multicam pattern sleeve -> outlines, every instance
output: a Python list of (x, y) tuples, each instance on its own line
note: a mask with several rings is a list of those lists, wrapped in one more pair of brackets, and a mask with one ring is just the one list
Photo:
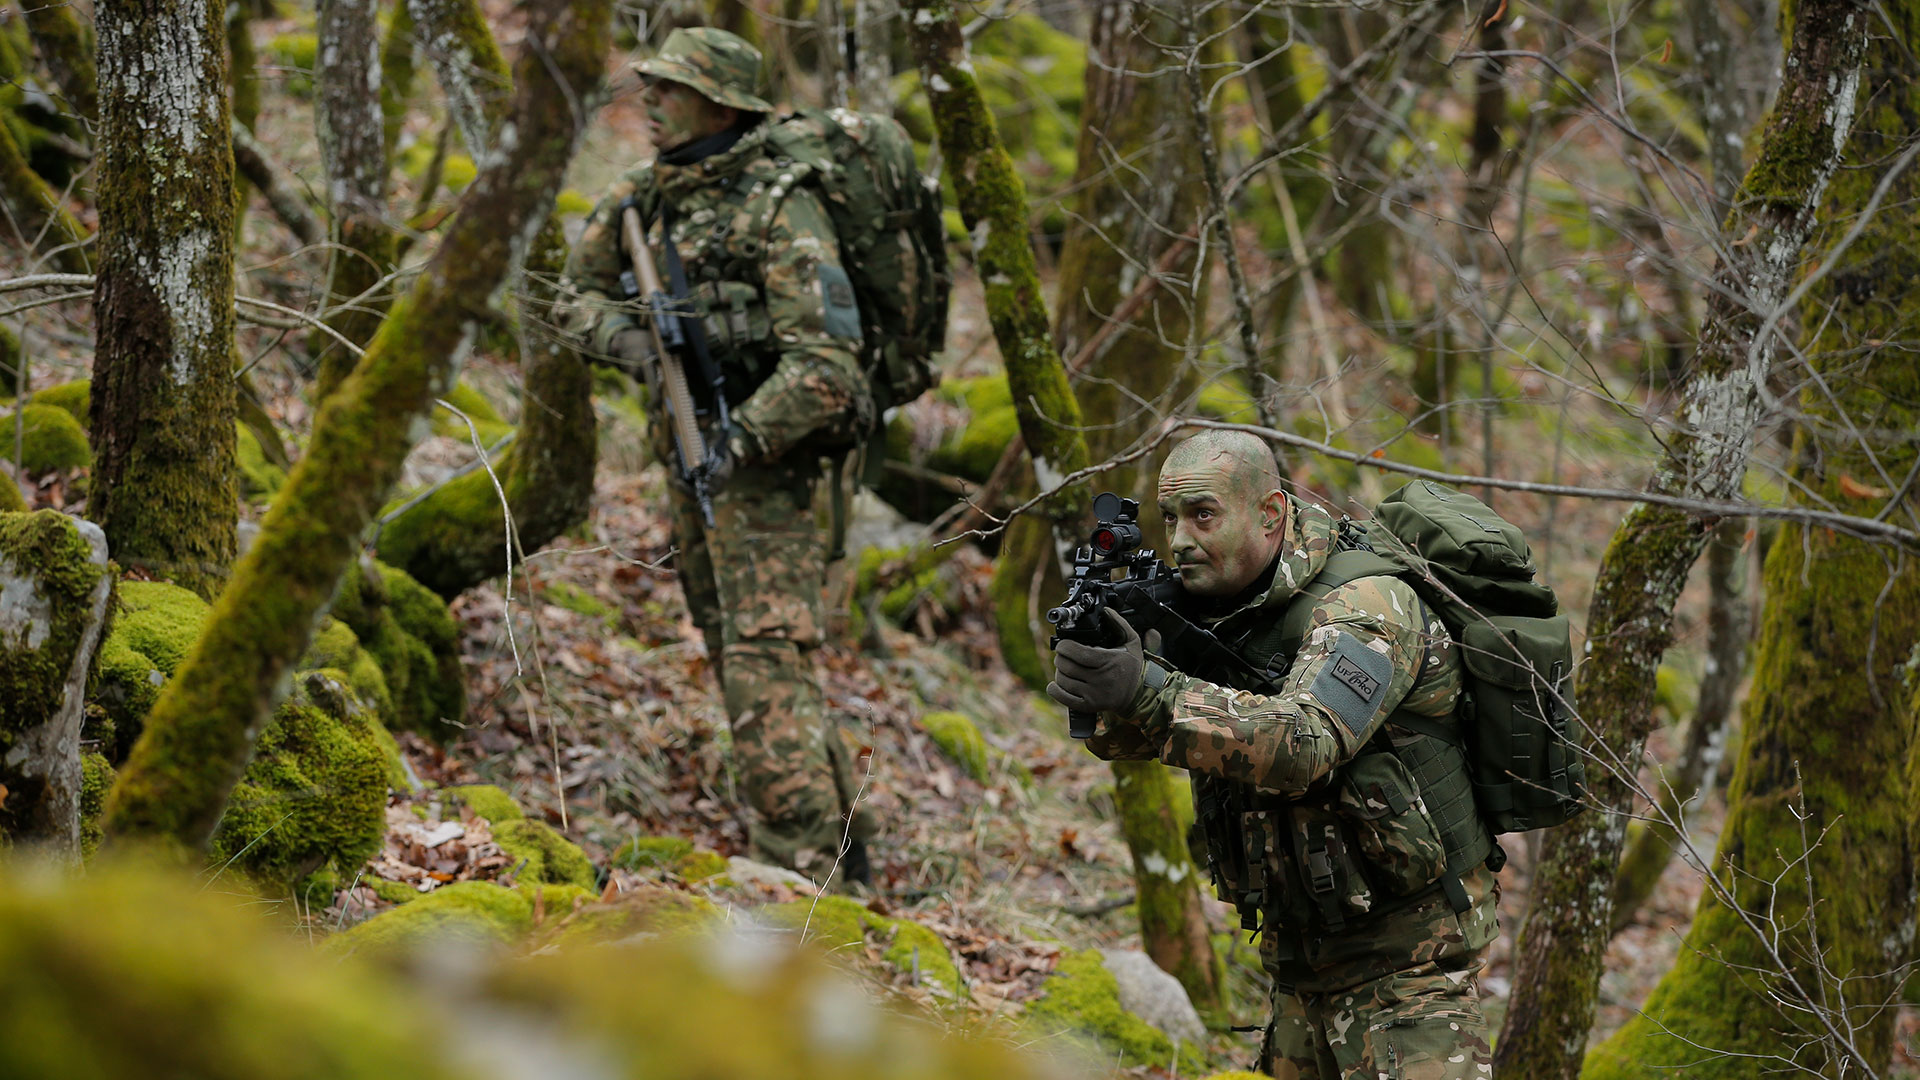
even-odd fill
[(1166, 764), (1243, 782), (1279, 795), (1300, 795), (1365, 746), (1388, 715), (1407, 700), (1427, 656), (1432, 629), (1412, 588), (1395, 578), (1375, 577), (1352, 582), (1328, 594), (1313, 610), (1312, 626), (1279, 691), (1270, 695), (1237, 690), (1175, 672), (1160, 689), (1143, 688), (1129, 718), (1104, 717), (1094, 750), (1152, 747)]
[(755, 440), (762, 455), (776, 458), (812, 434), (823, 433), (845, 439), (871, 422), (871, 395), (855, 353), (861, 332), (851, 286), (842, 265), (832, 224), (817, 194), (801, 186), (788, 193), (769, 222), (765, 239), (764, 294), (779, 361), (768, 378), (732, 414)]

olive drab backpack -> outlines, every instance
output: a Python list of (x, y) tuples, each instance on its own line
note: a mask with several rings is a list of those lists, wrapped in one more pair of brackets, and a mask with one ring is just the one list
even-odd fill
[(841, 247), (842, 263), (851, 280), (863, 324), (862, 360), (875, 395), (876, 415), (914, 399), (936, 382), (933, 361), (945, 343), (950, 280), (938, 184), (920, 173), (909, 135), (892, 118), (842, 109), (825, 110), (806, 108), (779, 119), (770, 130), (769, 152), (808, 170), (804, 180), (821, 193)]
[[(1443, 622), (1456, 643), (1465, 672), (1456, 736), (1442, 729), (1427, 733), (1463, 740), (1478, 813), (1495, 835), (1558, 825), (1579, 813), (1586, 769), (1570, 739), (1572, 654), (1569, 623), (1550, 588), (1536, 581), (1529, 548), (1520, 530), (1473, 496), (1441, 484), (1416, 479), (1386, 498), (1360, 531), (1360, 545), (1396, 567), (1393, 574), (1410, 584)], [(1337, 553), (1327, 564), (1332, 571), (1343, 557)], [(1412, 728), (1417, 720), (1396, 720)]]

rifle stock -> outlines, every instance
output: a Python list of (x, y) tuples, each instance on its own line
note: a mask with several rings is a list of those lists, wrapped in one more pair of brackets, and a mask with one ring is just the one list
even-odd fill
[(622, 208), (622, 230), (642, 301), (649, 309), (648, 326), (653, 339), (655, 355), (682, 474), (693, 486), (707, 525), (712, 528), (714, 521), (706, 474), (709, 459), (705, 439), (698, 422), (692, 391), (682, 358), (665, 332), (664, 321), (674, 317), (637, 209), (630, 204)]

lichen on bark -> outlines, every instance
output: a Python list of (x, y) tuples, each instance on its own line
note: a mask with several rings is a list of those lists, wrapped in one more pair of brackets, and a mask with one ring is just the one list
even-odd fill
[(107, 808), (108, 844), (145, 840), (177, 850), (203, 846), (251, 751), (260, 723), (282, 694), (286, 675), (307, 645), (317, 616), (331, 599), (365, 529), (390, 489), (435, 397), (447, 389), (481, 322), (490, 319), (506, 273), (543, 223), (601, 84), (601, 34), (609, 16), (606, 0), (532, 4), (520, 67), (507, 150), (469, 186), (439, 248), (373, 339), (365, 359), (320, 409), (308, 450), (262, 523), (259, 538), (240, 564), (189, 660), (163, 692)]
[(233, 335), (233, 180), (223, 5), (211, 0), (104, 0), (96, 9), (100, 87), (98, 186), (100, 237), (95, 293), (96, 349), (89, 430), (96, 450), (88, 514), (103, 526), (117, 562), (169, 577), (209, 597), (219, 590), (236, 549), (235, 391), (230, 363)]
[[(1673, 508), (1640, 503), (1632, 506), (1603, 556), (1589, 613), (1589, 651), (1576, 676), (1575, 700), (1595, 739), (1586, 800), (1600, 809), (1546, 834), (1534, 874), (1535, 894), (1517, 941), (1513, 997), (1528, 1007), (1509, 1010), (1496, 1050), (1495, 1071), (1553, 1080), (1578, 1076), (1612, 922), (1610, 879), (1618, 867), (1632, 776), (1648, 735), (1657, 667), (1671, 637), (1674, 603), (1710, 532), (1711, 522)], [(1749, 193), (1730, 216), (1690, 380), (1682, 389), (1679, 426), (1648, 489), (1658, 493), (1718, 500), (1738, 495), (1759, 411), (1759, 392), (1777, 346), (1761, 322), (1785, 297), (1850, 131), (1869, 19), (1847, 0), (1808, 0), (1797, 5), (1786, 79), (1747, 180)]]

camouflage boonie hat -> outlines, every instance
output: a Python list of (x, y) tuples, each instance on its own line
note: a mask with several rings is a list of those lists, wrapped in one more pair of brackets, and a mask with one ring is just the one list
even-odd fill
[(774, 106), (756, 95), (761, 75), (761, 55), (751, 44), (730, 32), (708, 27), (675, 29), (652, 58), (632, 64), (632, 69), (644, 77), (665, 79), (686, 85), (719, 104), (751, 112), (771, 113)]

